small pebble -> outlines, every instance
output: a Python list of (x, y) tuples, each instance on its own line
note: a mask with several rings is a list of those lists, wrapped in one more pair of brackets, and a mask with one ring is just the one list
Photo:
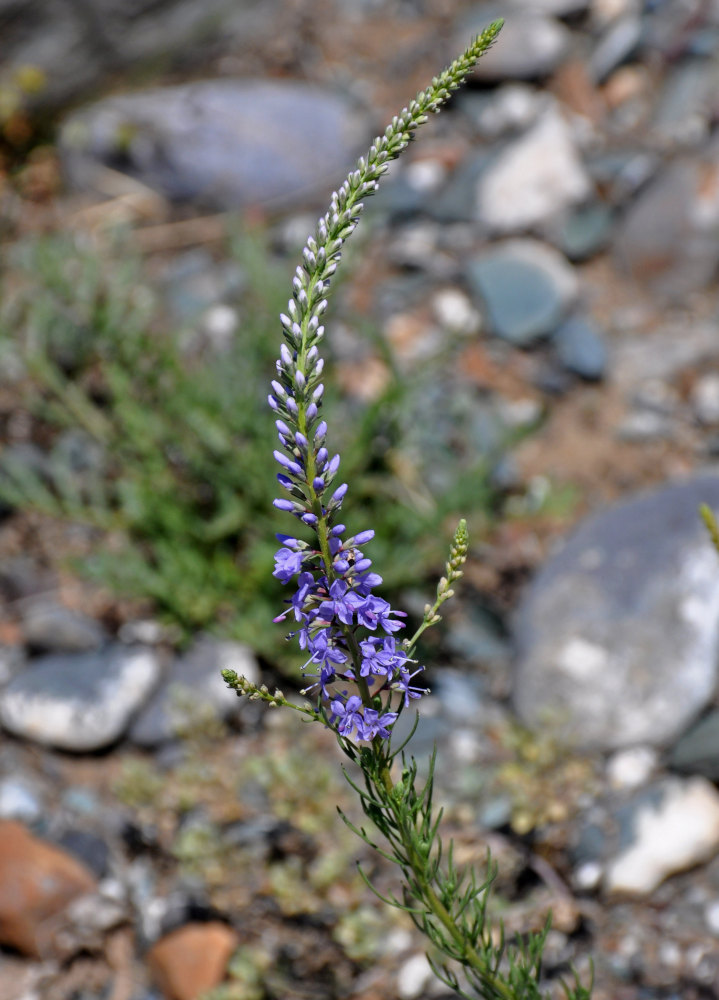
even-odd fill
[(647, 746), (638, 746), (616, 752), (610, 758), (607, 764), (607, 776), (613, 787), (618, 788), (631, 789), (639, 787), (647, 781), (658, 762), (658, 754), (654, 748)]

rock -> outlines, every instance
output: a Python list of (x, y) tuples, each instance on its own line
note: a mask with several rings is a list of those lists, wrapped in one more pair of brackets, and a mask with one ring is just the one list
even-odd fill
[(573, 270), (565, 259), (555, 250), (536, 240), (524, 239), (501, 242), (469, 261), (466, 267), (466, 274), (472, 288), (483, 300), (487, 311), (489, 324), (494, 334), (515, 345), (524, 347), (551, 333), (558, 327), (577, 295), (577, 280)]
[(717, 88), (717, 71), (714, 61), (695, 57), (683, 61), (666, 76), (652, 122), (652, 131), (664, 139), (688, 145), (696, 145), (708, 136), (713, 117), (713, 103)]
[(147, 703), (130, 728), (128, 738), (137, 745), (150, 750), (178, 738), (179, 734), (208, 717), (214, 720), (229, 720), (242, 711), (243, 701), (225, 685), (220, 673), (224, 669), (231, 669), (255, 682), (259, 682), (259, 668), (250, 648), (240, 643), (203, 637), (198, 640), (192, 648), (172, 665), (165, 682)]
[(701, 775), (713, 781), (719, 781), (719, 710), (715, 709), (692, 726), (678, 741), (670, 753), (669, 764), (672, 768), (683, 773)]
[(636, 801), (626, 808), (621, 824), (625, 842), (620, 854), (609, 863), (606, 870), (605, 887), (609, 893), (624, 893), (643, 896), (649, 895), (668, 877), (709, 859), (719, 847), (719, 792), (705, 779), (698, 777), (687, 780), (672, 778), (643, 792)]
[(198, 1000), (200, 995), (221, 983), (225, 976), (228, 961), (238, 944), (238, 938), (234, 931), (225, 924), (218, 921), (187, 924), (166, 935), (149, 950), (147, 960), (154, 979), (168, 1000)]
[(91, 832), (80, 829), (68, 829), (57, 840), (58, 845), (79, 859), (100, 879), (107, 875), (109, 870), (110, 852), (107, 843), (102, 838)]
[(437, 320), (443, 328), (451, 333), (461, 335), (470, 335), (478, 333), (482, 324), (481, 315), (465, 293), (458, 289), (449, 287), (437, 290), (432, 297), (432, 309)]
[(603, 83), (614, 69), (630, 58), (635, 52), (641, 40), (642, 34), (642, 26), (640, 17), (629, 15), (613, 22), (599, 42), (589, 60), (589, 72), (595, 83)]
[(636, 746), (615, 752), (607, 762), (607, 776), (612, 787), (619, 789), (631, 789), (640, 787), (645, 784), (658, 763), (658, 754), (654, 748), (646, 746)]
[(5, 685), (25, 667), (25, 655), (23, 649), (18, 645), (8, 645), (0, 644), (0, 687)]
[(42, 814), (42, 805), (35, 787), (29, 782), (21, 778), (8, 777), (0, 781), (0, 817), (4, 819), (21, 821), (27, 823), (32, 823), (38, 820)]
[(496, 139), (506, 134), (524, 131), (536, 122), (540, 114), (552, 106), (552, 100), (547, 94), (525, 83), (509, 83), (498, 88), (495, 92), (487, 94), (463, 91), (457, 100), (459, 109), (473, 124), (483, 138)]
[(105, 638), (105, 632), (100, 624), (86, 616), (45, 599), (31, 601), (25, 608), (22, 619), (22, 630), (25, 643), (33, 649), (51, 652), (82, 652), (99, 649)]
[(476, 79), (484, 81), (527, 80), (545, 77), (556, 69), (564, 57), (569, 47), (570, 33), (561, 23), (536, 11), (533, 6), (530, 10), (519, 8), (513, 18), (505, 3), (482, 3), (474, 6), (459, 24), (456, 51), (463, 51), (467, 38), (483, 30), (490, 22), (499, 17), (506, 17), (499, 41), (481, 58), (473, 75)]
[(517, 657), (513, 698), (521, 719), (531, 726), (553, 723), (559, 734), (583, 747), (614, 749), (641, 743), (659, 747), (671, 744), (708, 702), (715, 690), (719, 652), (719, 563), (698, 514), (699, 503), (719, 504), (719, 476), (704, 475), (632, 498), (585, 521), (540, 571), (521, 599), (515, 630)]
[(627, 269), (632, 277), (646, 283), (653, 292), (664, 300), (684, 298), (687, 294), (703, 288), (713, 280), (719, 267), (719, 251), (717, 247), (717, 232), (719, 228), (719, 144), (715, 144), (701, 157), (675, 159), (641, 193), (627, 213), (620, 227), (615, 243), (615, 256), (619, 265)]
[(614, 218), (613, 210), (601, 201), (593, 201), (566, 212), (557, 222), (549, 223), (545, 230), (546, 234), (557, 247), (574, 263), (588, 260), (604, 249), (610, 242)]
[[(218, 39), (260, 33), (262, 19), (274, 20), (276, 4), (266, 0), (208, 0), (199, 6), (194, 0), (94, 0), (90, 7), (67, 2), (36, 2), (32, 0), (6, 0), (0, 7), (0, 35), (3, 39), (3, 87), (28, 68), (34, 72), (39, 86), (25, 97), (32, 107), (57, 108), (125, 68), (137, 74), (144, 63), (152, 66), (176, 53), (186, 59), (206, 53), (207, 44)], [(263, 7), (265, 11), (264, 19), (257, 16)]]
[(556, 108), (551, 108), (526, 133), (509, 144), (480, 176), (477, 189), (478, 218), (492, 231), (502, 235), (520, 233), (550, 221), (569, 207), (587, 199), (592, 192), (591, 182), (575, 149), (570, 129)]
[(603, 335), (591, 321), (583, 317), (573, 315), (552, 334), (552, 342), (556, 350), (559, 360), (565, 369), (589, 381), (600, 381), (606, 374), (608, 359), (607, 349)]
[(351, 105), (338, 95), (298, 81), (213, 80), (109, 98), (75, 113), (66, 123), (60, 135), (60, 149), (68, 180), (73, 187), (92, 188), (106, 166), (122, 169), (172, 201), (192, 202), (220, 210), (230, 210), (255, 205), (274, 208), (311, 204), (342, 176), (359, 151), (359, 139), (365, 140), (365, 127)]
[(72, 900), (95, 890), (96, 882), (89, 870), (66, 852), (33, 836), (18, 821), (0, 820), (0, 942), (30, 956), (47, 957), (54, 951), (54, 935), (58, 929), (58, 918)]
[(719, 426), (719, 373), (711, 372), (698, 377), (692, 388), (691, 395), (691, 405), (697, 420), (705, 426)]
[(434, 978), (433, 970), (425, 954), (421, 953), (415, 953), (403, 962), (397, 974), (397, 993), (401, 1000), (412, 1000), (424, 994), (428, 985)]
[(109, 746), (122, 736), (135, 712), (147, 699), (159, 679), (160, 666), (154, 651), (140, 647), (131, 648), (115, 645), (101, 651), (74, 655), (52, 654), (40, 658), (8, 684), (0, 694), (0, 722), (11, 733), (55, 748), (73, 751), (93, 751)]

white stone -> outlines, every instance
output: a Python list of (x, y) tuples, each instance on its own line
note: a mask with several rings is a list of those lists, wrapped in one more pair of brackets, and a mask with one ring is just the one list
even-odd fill
[(435, 293), (432, 302), (432, 307), (437, 321), (445, 328), (453, 333), (464, 334), (473, 334), (478, 332), (481, 327), (481, 315), (464, 292), (455, 288), (444, 288)]
[(635, 820), (635, 842), (608, 866), (605, 885), (608, 892), (641, 895), (649, 895), (670, 875), (683, 871), (712, 857), (719, 846), (719, 794), (714, 786), (704, 778), (695, 777), (687, 781), (672, 779), (666, 784), (660, 804), (648, 802), (639, 808)]
[(589, 861), (582, 864), (575, 870), (573, 878), (574, 884), (579, 890), (586, 891), (590, 891), (596, 889), (600, 883), (603, 875), (603, 865), (598, 861)]
[(407, 182), (414, 190), (426, 193), (438, 190), (447, 175), (447, 169), (439, 160), (423, 159), (406, 165), (404, 176)]
[(572, 637), (559, 653), (558, 662), (558, 668), (574, 678), (583, 679), (590, 678), (608, 665), (608, 654), (605, 648), (580, 637)]
[(239, 318), (236, 310), (229, 305), (218, 304), (209, 308), (204, 315), (202, 326), (213, 349), (218, 353), (226, 353), (232, 345), (233, 339), (239, 323)]
[(483, 174), (478, 181), (477, 192), (479, 218), (498, 234), (518, 233), (551, 220), (564, 210), (584, 200), (591, 194), (592, 184), (576, 150), (569, 127), (556, 109), (551, 109), (526, 133), (512, 143)]
[(607, 764), (607, 776), (612, 786), (618, 789), (632, 789), (637, 788), (646, 783), (657, 765), (658, 755), (654, 748), (647, 746), (637, 746), (618, 751), (612, 755)]
[(433, 973), (425, 954), (415, 954), (404, 963), (398, 974), (397, 991), (401, 1000), (412, 1000), (420, 995), (433, 977)]
[(719, 938), (719, 899), (714, 899), (706, 904), (704, 911), (704, 917), (705, 923), (710, 932)]
[(712, 372), (699, 377), (692, 388), (691, 397), (691, 404), (697, 418), (702, 424), (713, 426), (719, 424), (719, 373)]

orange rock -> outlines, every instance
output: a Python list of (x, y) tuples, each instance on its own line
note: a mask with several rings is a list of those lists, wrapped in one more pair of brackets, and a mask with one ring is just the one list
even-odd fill
[(238, 938), (234, 931), (224, 923), (214, 922), (187, 924), (166, 935), (151, 948), (148, 954), (148, 963), (157, 984), (169, 1000), (195, 1000), (204, 992), (218, 985), (225, 977), (227, 964), (238, 943)]
[(66, 906), (75, 898), (95, 890), (97, 883), (91, 872), (78, 860), (60, 848), (36, 838), (19, 821), (0, 821), (0, 943), (13, 947), (27, 955), (46, 957), (53, 952), (53, 936), (61, 922), (60, 917)]

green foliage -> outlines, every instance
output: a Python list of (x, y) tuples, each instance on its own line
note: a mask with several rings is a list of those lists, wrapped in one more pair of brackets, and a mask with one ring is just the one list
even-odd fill
[[(273, 258), (261, 233), (244, 233), (230, 238), (231, 253), (247, 277), (239, 307), (241, 323), (232, 343), (223, 352), (187, 349), (187, 331), (169, 329), (131, 241), (121, 241), (102, 255), (83, 239), (60, 236), (32, 239), (15, 247), (9, 259), (0, 313), (0, 358), (6, 371), (22, 371), (23, 405), (34, 415), (37, 440), (53, 443), (61, 431), (79, 432), (96, 459), (77, 469), (52, 452), (46, 467), (38, 469), (17, 458), (12, 448), (0, 455), (0, 502), (96, 526), (105, 540), (82, 565), (83, 571), (123, 594), (151, 600), (157, 610), (186, 634), (212, 627), (246, 641), (276, 661), (291, 657), (279, 631), (266, 628), (285, 596), (268, 573), (280, 519), (271, 506), (277, 488), (267, 462), (275, 443), (271, 421), (256, 418), (264, 406), (279, 336), (273, 334), (287, 273), (284, 263)], [(457, 509), (486, 510), (492, 501), (484, 455), (475, 455), (448, 490), (416, 495), (396, 475), (415, 383), (392, 378), (381, 398), (342, 417), (330, 391), (325, 405), (328, 417), (345, 426), (342, 447), (345, 475), (351, 477), (364, 517), (377, 529), (376, 558), (385, 558), (385, 577), (390, 588), (423, 579), (440, 559), (443, 521)]]

